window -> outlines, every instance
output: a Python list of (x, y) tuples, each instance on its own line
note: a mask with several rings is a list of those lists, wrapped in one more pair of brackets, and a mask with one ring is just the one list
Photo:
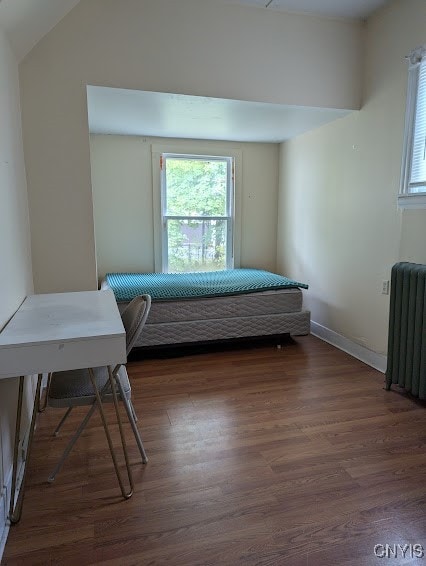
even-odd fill
[(401, 187), (398, 201), (400, 206), (406, 208), (426, 208), (426, 45), (414, 50), (408, 58), (410, 64), (409, 73), (404, 141), (404, 148), (401, 179)]
[(162, 227), (161, 250), (163, 272), (213, 271), (232, 268), (234, 264), (233, 259), (234, 189), (234, 161), (232, 157), (166, 153), (162, 153), (160, 158), (161, 176), (161, 213)]

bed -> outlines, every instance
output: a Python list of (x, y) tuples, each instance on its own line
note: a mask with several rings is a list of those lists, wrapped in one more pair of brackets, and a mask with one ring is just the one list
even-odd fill
[(303, 309), (302, 289), (308, 289), (307, 285), (267, 271), (254, 269), (235, 269), (214, 272), (192, 273), (158, 273), (154, 274), (130, 273), (108, 273), (101, 284), (101, 289), (112, 289), (121, 312), (134, 296), (145, 293), (151, 295), (152, 301), (151, 310), (143, 332), (136, 347), (151, 348), (218, 341), (264, 337), (279, 337), (291, 335), (307, 335), (310, 330), (310, 312)]

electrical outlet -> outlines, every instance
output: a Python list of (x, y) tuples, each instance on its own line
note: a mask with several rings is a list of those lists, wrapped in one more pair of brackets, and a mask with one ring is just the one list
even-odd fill
[(383, 280), (382, 283), (382, 294), (387, 295), (389, 294), (390, 283), (389, 280)]

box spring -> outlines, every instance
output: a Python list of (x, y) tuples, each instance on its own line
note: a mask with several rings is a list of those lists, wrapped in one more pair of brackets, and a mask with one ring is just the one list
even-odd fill
[[(153, 301), (148, 319), (139, 341), (134, 347), (148, 347), (199, 342), (266, 336), (279, 334), (302, 335), (308, 334), (310, 329), (310, 312), (302, 309), (302, 290), (293, 288), (231, 296), (158, 301)], [(118, 303), (121, 312), (128, 303)], [(101, 288), (106, 287), (105, 282)]]

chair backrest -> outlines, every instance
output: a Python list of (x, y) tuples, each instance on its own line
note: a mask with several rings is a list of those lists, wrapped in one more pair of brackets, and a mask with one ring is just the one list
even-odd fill
[(130, 302), (121, 314), (122, 321), (126, 332), (126, 354), (128, 355), (140, 335), (149, 313), (151, 305), (151, 297), (145, 294), (136, 297)]

